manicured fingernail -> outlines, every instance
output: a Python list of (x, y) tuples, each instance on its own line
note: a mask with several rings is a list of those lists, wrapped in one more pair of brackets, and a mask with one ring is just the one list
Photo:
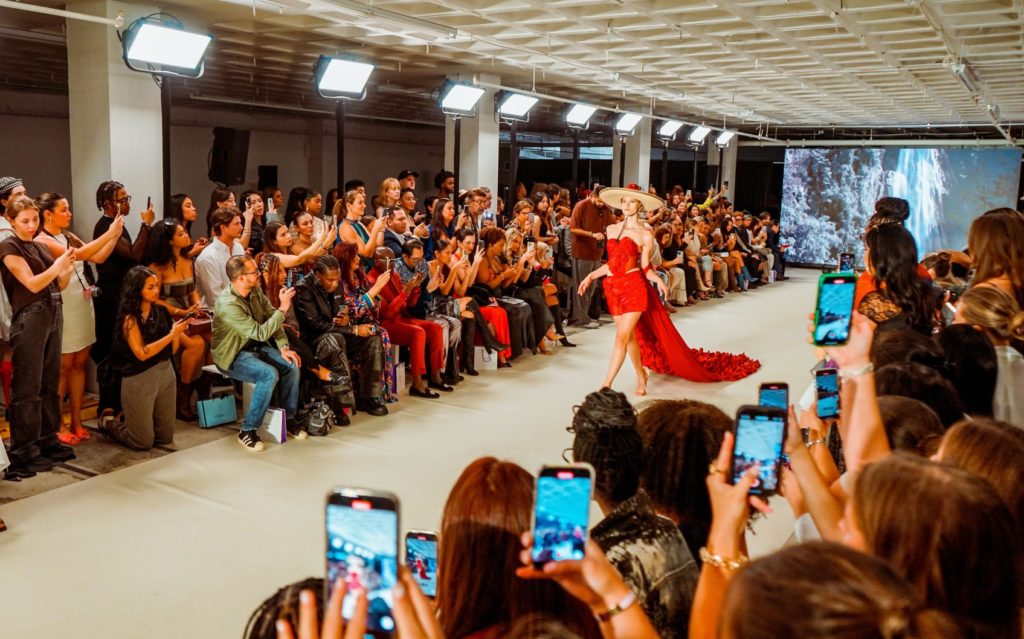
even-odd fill
[(284, 633), (287, 631), (287, 625), (284, 620), (278, 619), (275, 624), (278, 635)]
[(397, 582), (393, 588), (393, 594), (396, 599), (404, 598), (406, 591), (404, 585), (400, 582)]
[(307, 604), (312, 603), (312, 593), (306, 590), (302, 590), (300, 594), (300, 603)]

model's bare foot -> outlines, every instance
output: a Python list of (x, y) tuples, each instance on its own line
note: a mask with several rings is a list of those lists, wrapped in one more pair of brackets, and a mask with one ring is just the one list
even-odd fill
[(638, 396), (645, 396), (647, 393), (646, 387), (649, 376), (645, 369), (637, 374), (637, 384), (635, 394)]

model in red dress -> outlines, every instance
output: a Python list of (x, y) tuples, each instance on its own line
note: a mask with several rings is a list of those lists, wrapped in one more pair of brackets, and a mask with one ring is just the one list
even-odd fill
[(594, 279), (605, 277), (603, 284), (609, 310), (616, 322), (616, 339), (603, 386), (610, 388), (628, 352), (637, 374), (637, 395), (646, 395), (647, 369), (697, 382), (733, 381), (747, 376), (759, 369), (761, 363), (744, 355), (690, 349), (675, 328), (658, 297), (655, 287), (663, 294), (667, 294), (665, 283), (650, 269), (649, 260), (654, 241), (653, 234), (638, 220), (641, 208), (655, 208), (661, 205), (661, 199), (631, 186), (625, 189), (603, 189), (600, 196), (611, 208), (622, 209), (625, 221), (608, 227), (608, 262), (590, 275), (580, 284), (581, 295)]

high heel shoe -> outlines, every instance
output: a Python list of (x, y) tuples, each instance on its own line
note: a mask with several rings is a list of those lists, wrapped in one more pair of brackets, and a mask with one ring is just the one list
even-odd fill
[(560, 335), (558, 338), (558, 343), (565, 347), (575, 347), (578, 345), (571, 343), (565, 335)]

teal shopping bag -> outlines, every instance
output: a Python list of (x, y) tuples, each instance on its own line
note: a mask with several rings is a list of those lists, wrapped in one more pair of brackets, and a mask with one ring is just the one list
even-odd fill
[(234, 396), (229, 395), (198, 401), (197, 408), (200, 428), (210, 428), (233, 422), (237, 420), (237, 411)]

